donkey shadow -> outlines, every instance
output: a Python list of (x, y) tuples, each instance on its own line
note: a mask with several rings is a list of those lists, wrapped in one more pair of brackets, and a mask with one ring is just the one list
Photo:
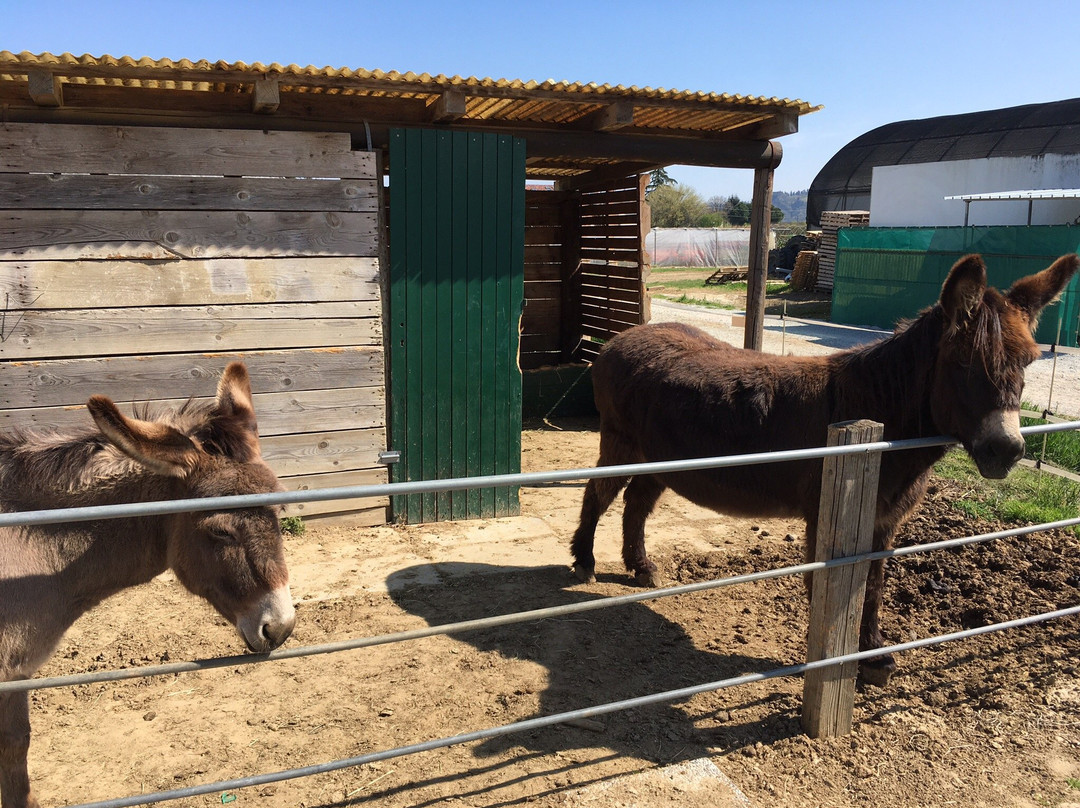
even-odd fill
[[(656, 613), (648, 604), (633, 603), (600, 610), (457, 634), (456, 638), (480, 650), (542, 665), (547, 670), (547, 686), (539, 696), (539, 707), (535, 718), (723, 679), (779, 666), (777, 659), (699, 650), (681, 626)], [(576, 587), (567, 567), (515, 568), (469, 563), (412, 566), (394, 573), (386, 580), (390, 594), (399, 607), (433, 625), (490, 617), (502, 614), (598, 600), (605, 596)], [(664, 765), (703, 756), (711, 745), (738, 746), (753, 742), (758, 734), (753, 723), (701, 730), (677, 703), (665, 702), (604, 715), (583, 725), (558, 725), (489, 739), (474, 748), (478, 758), (496, 755), (518, 746), (540, 754), (594, 746)], [(477, 694), (478, 698), (496, 698), (496, 694)], [(436, 578), (443, 583), (417, 585)]]

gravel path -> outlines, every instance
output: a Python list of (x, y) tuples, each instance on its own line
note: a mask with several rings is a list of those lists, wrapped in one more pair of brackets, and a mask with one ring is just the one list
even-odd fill
[[(882, 339), (891, 333), (884, 330), (837, 325), (823, 322), (788, 318), (786, 322), (775, 316), (765, 316), (764, 350), (770, 353), (794, 355), (822, 355)], [(1052, 403), (1052, 410), (1059, 415), (1080, 415), (1080, 352), (1075, 349), (1062, 349), (1068, 353), (1058, 353), (1056, 361), (1048, 350), (1027, 369), (1024, 401), (1043, 409)], [(720, 339), (735, 345), (743, 345), (743, 326), (732, 326), (732, 317), (742, 313), (652, 300), (652, 322), (681, 322), (697, 326)]]

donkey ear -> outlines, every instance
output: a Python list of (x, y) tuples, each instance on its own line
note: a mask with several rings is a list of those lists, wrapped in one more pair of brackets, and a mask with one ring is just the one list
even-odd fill
[(179, 477), (184, 477), (195, 464), (199, 450), (192, 440), (172, 427), (162, 424), (124, 417), (109, 398), (100, 395), (89, 398), (87, 406), (100, 431), (119, 450), (157, 474)]
[(1026, 316), (1032, 329), (1036, 326), (1040, 312), (1055, 299), (1064, 289), (1080, 265), (1080, 258), (1075, 254), (1068, 254), (1059, 258), (1048, 268), (1036, 274), (1017, 280), (1006, 294), (1008, 301), (1023, 312)]
[(955, 325), (960, 325), (970, 319), (982, 301), (987, 285), (986, 268), (981, 256), (972, 254), (962, 257), (951, 269), (942, 289), (940, 300), (942, 306), (950, 321)]
[(211, 421), (207, 439), (221, 453), (239, 462), (249, 462), (261, 457), (257, 421), (253, 405), (250, 381), (245, 365), (240, 362), (232, 362), (227, 366), (219, 383), (217, 392), (216, 411)]
[(250, 379), (245, 365), (241, 362), (232, 362), (227, 366), (219, 383), (217, 391), (217, 406), (219, 414), (250, 422), (253, 428), (256, 421), (252, 398)]

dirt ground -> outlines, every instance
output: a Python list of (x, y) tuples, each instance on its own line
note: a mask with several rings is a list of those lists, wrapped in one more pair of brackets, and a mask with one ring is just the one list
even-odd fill
[[(798, 663), (803, 660), (807, 610), (800, 580), (788, 578), (503, 628), (323, 656), (116, 684), (57, 688), (32, 694), (31, 773), (45, 806), (98, 800), (316, 764), (528, 718)], [(689, 761), (715, 763), (756, 806), (825, 806), (1077, 806), (1080, 794), (1080, 641), (1075, 617), (905, 655), (890, 687), (857, 692), (854, 733), (844, 738), (811, 741), (799, 730), (801, 679), (778, 679), (604, 717), (585, 727), (564, 725), (306, 778), (172, 803), (177, 805), (342, 806), (679, 805), (682, 786), (628, 788), (616, 799), (585, 800), (579, 787), (602, 788), (620, 776)], [(618, 562), (618, 505), (600, 522), (597, 584), (577, 585), (568, 572), (566, 543), (575, 525), (582, 486), (571, 483), (522, 489), (522, 517), (413, 527), (314, 528), (287, 542), (299, 623), (289, 646), (308, 645), (637, 591)], [(902, 641), (1080, 603), (1079, 538), (1057, 532), (907, 559), (892, 567), (883, 623), (889, 641)], [(165, 577), (107, 602), (76, 625), (41, 676), (240, 653), (234, 630)], [(699, 509), (668, 493), (650, 524), (649, 547), (669, 581), (683, 583), (797, 563), (802, 552), (797, 522), (732, 520)], [(592, 466), (598, 449), (594, 422), (568, 420), (523, 434), (525, 470)], [(903, 535), (902, 543), (926, 542), (995, 528), (962, 516), (949, 505), (965, 493), (941, 483)], [(719, 792), (691, 799), (694, 805), (731, 805)]]

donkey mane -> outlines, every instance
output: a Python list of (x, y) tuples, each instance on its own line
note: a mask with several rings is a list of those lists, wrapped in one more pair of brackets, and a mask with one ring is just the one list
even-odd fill
[[(77, 507), (92, 495), (96, 503), (101, 504), (102, 492), (121, 481), (140, 477), (163, 497), (168, 495), (167, 483), (115, 448), (98, 429), (91, 425), (68, 430), (46, 429), (11, 430), (0, 434), (0, 511), (63, 507)], [(139, 419), (168, 425), (196, 440), (209, 455), (246, 457), (249, 438), (218, 413), (215, 402), (190, 399), (178, 407), (154, 411), (146, 405), (133, 407), (134, 416)]]
[[(842, 420), (866, 416), (868, 411), (881, 411), (879, 416), (888, 430), (919, 437), (934, 430), (927, 392), (930, 386), (934, 361), (945, 324), (945, 317), (940, 306), (934, 306), (913, 320), (902, 323), (893, 335), (883, 340), (836, 354), (825, 359), (834, 367), (831, 389), (836, 404), (829, 408), (835, 419)], [(901, 403), (906, 399), (924, 402), (916, 411)], [(853, 377), (858, 377), (859, 385), (848, 382)]]

